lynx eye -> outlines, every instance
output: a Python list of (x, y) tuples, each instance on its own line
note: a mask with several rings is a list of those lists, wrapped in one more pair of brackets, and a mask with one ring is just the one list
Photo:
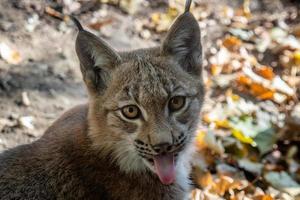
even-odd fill
[(129, 106), (124, 106), (121, 110), (122, 113), (126, 118), (131, 119), (135, 119), (139, 117), (140, 115), (140, 111), (138, 107), (134, 105), (127, 105)]
[(185, 100), (187, 99), (183, 96), (174, 96), (176, 97), (172, 97), (169, 101), (169, 105), (168, 106), (171, 112), (172, 111), (176, 111), (182, 109), (185, 104)]

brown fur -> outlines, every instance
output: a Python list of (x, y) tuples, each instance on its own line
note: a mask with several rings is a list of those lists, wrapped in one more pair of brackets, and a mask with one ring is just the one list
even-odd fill
[[(158, 181), (158, 178), (150, 173), (144, 174), (134, 174), (128, 175), (119, 171), (118, 167), (115, 163), (111, 163), (111, 158), (99, 156), (91, 147), (91, 142), (87, 135), (88, 126), (87, 121), (88, 105), (82, 105), (74, 108), (67, 112), (61, 117), (46, 131), (44, 136), (39, 140), (30, 145), (26, 145), (20, 146), (16, 149), (3, 153), (0, 158), (2, 160), (0, 168), (7, 168), (0, 173), (0, 193), (1, 199), (115, 199), (113, 200), (124, 199), (138, 200), (145, 199), (153, 200), (160, 199), (182, 199), (183, 191), (175, 185), (171, 187), (165, 186)], [(26, 184), (27, 188), (18, 190), (20, 184)], [(23, 159), (11, 159), (13, 155)], [(38, 188), (35, 184), (38, 183)], [(174, 192), (170, 193), (171, 189)]]
[[(84, 30), (79, 22), (75, 20), (79, 29), (76, 45), (76, 49), (80, 62), (82, 74), (90, 96), (89, 104), (78, 106), (67, 112), (49, 127), (42, 138), (31, 144), (23, 145), (0, 154), (0, 199), (69, 199), (152, 200), (178, 200), (185, 199), (189, 191), (189, 160), (194, 134), (197, 124), (204, 94), (201, 76), (201, 55), (200, 32), (197, 22), (189, 12), (190, 1), (187, 1), (186, 11), (174, 23), (161, 47), (119, 53), (115, 51), (101, 39)], [(156, 174), (150, 159), (162, 153), (176, 154), (176, 181), (169, 185), (162, 184)], [(140, 110), (142, 116), (135, 120), (130, 120), (123, 116), (120, 110), (125, 106), (135, 104)], [(168, 103), (173, 96), (186, 96), (186, 102), (182, 109), (173, 113), (168, 109)], [(162, 148), (167, 144), (169, 148)]]

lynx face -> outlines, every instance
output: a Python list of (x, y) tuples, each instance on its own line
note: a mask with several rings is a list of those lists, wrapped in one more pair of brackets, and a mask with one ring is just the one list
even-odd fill
[(204, 94), (201, 76), (201, 55), (200, 32), (197, 22), (189, 12), (185, 12), (175, 21), (161, 47), (152, 49), (135, 51), (128, 53), (117, 53), (102, 40), (81, 28), (77, 38), (76, 49), (81, 65), (81, 70), (90, 95), (89, 125), (91, 130), (89, 134), (95, 149), (112, 156), (122, 170), (128, 173), (142, 173), (150, 169), (157, 175), (162, 183), (167, 185), (172, 183), (177, 179), (177, 175), (192, 141), (197, 123)]

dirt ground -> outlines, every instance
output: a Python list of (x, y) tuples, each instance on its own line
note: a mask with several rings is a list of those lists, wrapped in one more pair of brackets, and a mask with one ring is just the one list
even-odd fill
[[(21, 1), (1, 0), (0, 7), (0, 41), (5, 43), (19, 51), (22, 57), (22, 62), (17, 65), (9, 64), (0, 59), (0, 119), (7, 119), (14, 125), (3, 128), (0, 134), (0, 151), (21, 144), (30, 142), (40, 137), (48, 126), (66, 110), (74, 105), (87, 102), (87, 95), (82, 81), (77, 58), (74, 47), (74, 43), (76, 36), (76, 28), (71, 24), (66, 25), (64, 22), (42, 13), (42, 9), (51, 2), (44, 1)], [(128, 31), (126, 25), (131, 19), (123, 13), (111, 7), (109, 13), (118, 19), (108, 32), (115, 33), (112, 37), (106, 38), (116, 49), (123, 50), (147, 46), (143, 40), (136, 36), (132, 37)], [(34, 127), (29, 129), (19, 124), (19, 118), (26, 116), (30, 116)], [(30, 22), (28, 22), (35, 17), (37, 18), (35, 27), (33, 31), (28, 31)], [(31, 104), (26, 106), (22, 102), (22, 95), (25, 91)], [(89, 17), (90, 12), (81, 17)]]

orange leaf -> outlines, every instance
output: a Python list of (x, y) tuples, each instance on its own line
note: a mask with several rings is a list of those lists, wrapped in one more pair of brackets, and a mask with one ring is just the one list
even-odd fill
[(216, 183), (213, 188), (213, 191), (217, 193), (218, 195), (222, 196), (226, 193), (225, 192), (229, 190), (232, 183), (233, 183), (233, 179), (231, 177), (225, 176), (221, 176), (221, 178), (220, 179), (216, 181)]
[(271, 80), (274, 78), (275, 74), (274, 75), (273, 70), (272, 68), (267, 66), (264, 66), (257, 71), (258, 74), (266, 79)]
[(268, 91), (256, 97), (259, 99), (264, 100), (270, 100), (274, 99), (274, 92), (270, 91)]
[(272, 196), (268, 195), (257, 195), (259, 196), (255, 196), (253, 200), (273, 200)]
[(237, 83), (243, 85), (250, 85), (252, 82), (252, 80), (246, 76), (242, 75), (237, 78)]
[(111, 24), (113, 21), (113, 19), (111, 18), (109, 19), (107, 19), (102, 21), (98, 21), (94, 23), (89, 24), (89, 27), (95, 30), (100, 30), (103, 26)]
[(209, 186), (212, 186), (214, 183), (212, 175), (208, 172), (205, 173), (198, 177), (197, 181), (199, 185), (203, 188), (205, 188)]
[(273, 99), (274, 91), (266, 88), (261, 85), (262, 84), (252, 83), (250, 87), (250, 88), (252, 95), (253, 95), (260, 99), (264, 100), (269, 99)]
[(223, 45), (228, 49), (234, 51), (236, 50), (241, 46), (242, 42), (240, 39), (234, 36), (228, 36), (230, 37), (226, 37), (223, 42)]

